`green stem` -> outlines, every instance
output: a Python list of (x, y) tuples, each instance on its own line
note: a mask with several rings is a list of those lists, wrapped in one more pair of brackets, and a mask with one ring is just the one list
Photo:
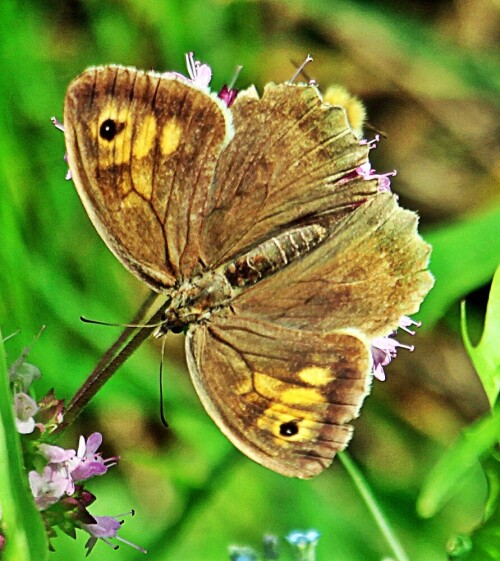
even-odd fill
[(114, 343), (104, 354), (94, 369), (73, 397), (65, 410), (63, 422), (59, 424), (53, 434), (60, 434), (68, 426), (72, 424), (87, 404), (95, 395), (104, 384), (118, 369), (151, 333), (151, 326), (158, 323), (163, 313), (164, 303), (147, 322), (142, 321), (158, 297), (157, 294), (152, 293), (147, 298), (134, 318), (132, 324), (144, 323), (144, 327), (126, 327)]
[(347, 452), (343, 451), (337, 455), (349, 474), (353, 482), (368, 508), (391, 550), (393, 555), (397, 561), (409, 561), (409, 558), (400, 543), (389, 524), (387, 518), (378, 504), (368, 484)]

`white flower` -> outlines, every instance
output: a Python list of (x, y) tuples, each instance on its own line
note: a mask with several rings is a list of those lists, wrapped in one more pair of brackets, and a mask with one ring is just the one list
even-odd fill
[(19, 433), (24, 434), (28, 434), (32, 433), (35, 427), (35, 421), (33, 417), (38, 412), (38, 407), (35, 401), (27, 394), (23, 392), (19, 392), (14, 395), (14, 406), (16, 427)]

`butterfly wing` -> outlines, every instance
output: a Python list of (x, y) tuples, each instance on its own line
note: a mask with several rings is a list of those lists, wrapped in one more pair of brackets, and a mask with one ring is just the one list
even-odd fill
[(417, 217), (415, 213), (400, 208), (394, 195), (386, 193), (378, 195), (337, 222), (332, 226), (328, 237), (320, 246), (272, 276), (261, 281), (235, 298), (231, 305), (236, 314), (264, 319), (283, 326), (314, 331), (328, 331), (350, 328), (358, 329), (370, 339), (387, 335), (397, 328), (401, 316), (416, 313), (421, 302), (433, 284), (433, 278), (427, 270), (430, 248), (417, 233)]
[(329, 465), (336, 452), (346, 446), (352, 432), (348, 423), (356, 416), (370, 385), (370, 340), (395, 330), (402, 315), (413, 314), (432, 285), (432, 276), (426, 271), (430, 249), (416, 233), (417, 215), (400, 208), (394, 195), (379, 193), (377, 182), (365, 180), (353, 170), (367, 162), (368, 148), (350, 132), (343, 109), (324, 105), (313, 87), (268, 85), (261, 100), (250, 91), (238, 98), (233, 110), (235, 137), (221, 154), (216, 170), (215, 183), (210, 194), (203, 240), (203, 259), (215, 268), (272, 237), (279, 246), (278, 236), (290, 228), (317, 222), (328, 229), (327, 237), (318, 246), (256, 284), (238, 291), (225, 317), (214, 312), (208, 323), (190, 331), (186, 345), (191, 376), (202, 402), (223, 433), (244, 453), (265, 466), (287, 476), (312, 477)]
[(281, 474), (292, 477), (307, 478), (315, 476), (329, 465), (338, 451), (344, 449), (351, 437), (352, 427), (347, 423), (357, 416), (363, 400), (369, 389), (371, 360), (367, 344), (359, 332), (348, 330), (326, 333), (314, 333), (278, 326), (265, 321), (230, 314), (216, 317), (208, 323), (191, 328), (186, 337), (186, 351), (189, 368), (196, 390), (207, 411), (221, 430), (237, 448), (258, 463)]
[(432, 277), (426, 270), (430, 247), (416, 234), (417, 215), (399, 207), (393, 194), (380, 194), (335, 223), (327, 239), (319, 246), (275, 274), (242, 291), (225, 311), (214, 312), (207, 323), (192, 328), (188, 334), (186, 344), (190, 372), (201, 401), (222, 432), (243, 452), (266, 467), (287, 476), (312, 477), (330, 464), (336, 452), (343, 449), (350, 439), (351, 428), (348, 424), (357, 414), (369, 387), (371, 364), (370, 341), (375, 337), (388, 335), (396, 327), (402, 315), (414, 313), (432, 284)]
[(377, 193), (377, 182), (363, 180), (354, 170), (367, 161), (369, 146), (359, 142), (349, 127), (344, 109), (323, 103), (316, 88), (312, 86), (285, 84), (267, 84), (261, 99), (253, 88), (240, 93), (231, 109), (236, 134), (221, 154), (217, 165), (215, 181), (208, 200), (206, 221), (203, 236), (203, 259), (211, 266), (216, 266), (255, 244), (280, 232), (283, 228), (318, 215), (332, 215), (336, 218), (341, 217)]
[(68, 162), (75, 185), (91, 219), (103, 239), (125, 266), (156, 290), (173, 285), (175, 278), (189, 277), (198, 263), (202, 215), (218, 155), (232, 135), (231, 115), (222, 102), (188, 82), (173, 75), (164, 75), (116, 66), (89, 68), (69, 86), (65, 101), (64, 123)]

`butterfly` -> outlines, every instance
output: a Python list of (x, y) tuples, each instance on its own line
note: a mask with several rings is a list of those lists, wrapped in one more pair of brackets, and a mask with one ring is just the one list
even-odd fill
[(310, 478), (324, 470), (351, 439), (353, 421), (370, 389), (373, 367), (371, 341), (395, 331), (402, 316), (414, 314), (433, 283), (427, 268), (430, 248), (417, 233), (417, 214), (399, 207), (396, 196), (381, 187), (368, 162), (370, 143), (359, 139), (350, 126), (343, 108), (325, 102), (315, 84), (269, 83), (260, 97), (253, 86), (227, 101), (210, 92), (205, 80), (111, 65), (87, 69), (70, 84), (65, 98), (64, 125), (67, 159), (75, 186), (89, 216), (101, 237), (122, 264), (155, 292), (165, 294), (166, 302), (159, 334), (184, 331), (187, 362), (193, 384), (208, 414), (236, 447), (254, 461), (285, 476)]

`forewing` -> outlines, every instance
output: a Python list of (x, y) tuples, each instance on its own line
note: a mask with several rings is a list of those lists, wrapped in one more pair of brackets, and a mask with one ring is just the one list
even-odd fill
[(320, 246), (282, 270), (245, 291), (232, 302), (235, 313), (263, 319), (288, 327), (317, 331), (327, 331), (349, 328), (359, 329), (370, 338), (385, 336), (397, 328), (401, 316), (416, 313), (421, 302), (433, 284), (433, 278), (427, 270), (430, 248), (417, 233), (417, 217), (415, 213), (399, 208), (395, 195), (381, 194), (360, 207), (332, 226), (329, 236)]
[(93, 223), (108, 246), (126, 266), (156, 290), (173, 285), (174, 278), (190, 276), (198, 262), (202, 214), (218, 155), (232, 134), (231, 115), (223, 103), (180, 78), (116, 66), (107, 66), (88, 69), (70, 85), (65, 99), (64, 124), (69, 167), (79, 194)]
[(315, 333), (291, 329), (248, 318), (230, 315), (226, 317), (213, 317), (209, 323), (192, 328), (187, 334), (186, 349), (189, 369), (197, 392), (206, 410), (221, 430), (239, 450), (258, 463), (283, 475), (302, 478), (315, 476), (328, 466), (337, 452), (345, 448), (351, 437), (352, 428), (348, 423), (357, 416), (370, 384), (371, 359), (367, 344), (362, 335), (349, 330), (329, 333)]
[(209, 197), (203, 237), (203, 255), (208, 265), (215, 266), (228, 260), (244, 250), (278, 233), (284, 228), (308, 220), (315, 216), (333, 214), (339, 218), (378, 192), (376, 181), (364, 181), (354, 170), (367, 161), (369, 145), (360, 143), (349, 127), (344, 109), (327, 104), (322, 101), (316, 88), (312, 86), (285, 84), (268, 84), (261, 99), (253, 89), (240, 93), (231, 109), (234, 122), (235, 136), (220, 156), (216, 170), (216, 180)]

